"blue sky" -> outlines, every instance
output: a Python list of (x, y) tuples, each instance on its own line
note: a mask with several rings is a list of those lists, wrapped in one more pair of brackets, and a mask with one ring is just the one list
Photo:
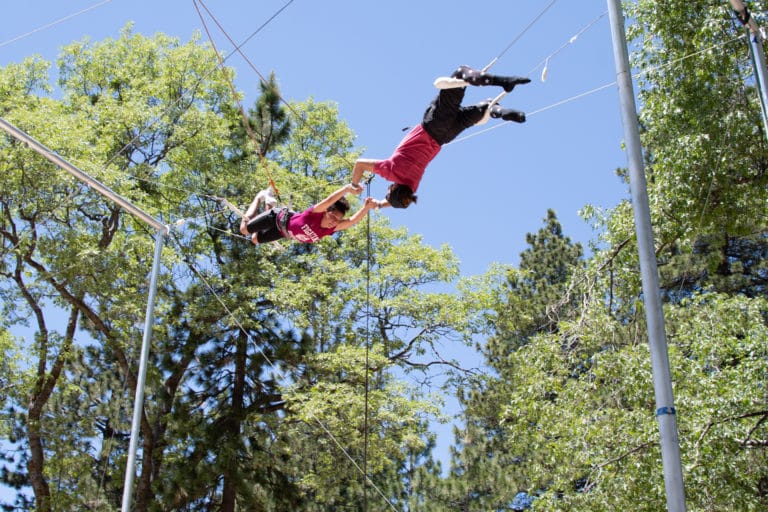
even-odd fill
[[(419, 203), (407, 210), (381, 209), (396, 227), (403, 225), (430, 245), (450, 244), (460, 261), (463, 275), (481, 274), (494, 262), (516, 264), (525, 244), (525, 233), (538, 231), (549, 207), (555, 210), (567, 236), (585, 245), (596, 236), (577, 214), (585, 204), (609, 209), (628, 196), (628, 189), (615, 174), (615, 168), (626, 166), (617, 87), (607, 10), (606, 0), (519, 1), (503, 0), (460, 3), (441, 0), (366, 2), (347, 0), (262, 0), (258, 2), (207, 0), (203, 2), (237, 44), (251, 37), (241, 49), (262, 75), (276, 74), (284, 99), (334, 101), (368, 158), (387, 158), (404, 134), (403, 128), (414, 126), (437, 91), (431, 83), (463, 63), (480, 69), (499, 57), (491, 69), (492, 73), (530, 76), (532, 83), (517, 88), (503, 99), (502, 105), (528, 112), (527, 124), (491, 122), (468, 130), (457, 141), (445, 147), (428, 168), (419, 188)], [(149, 36), (159, 31), (187, 42), (197, 30), (207, 39), (193, 1), (101, 0), (40, 0), (33, 3), (11, 2), (4, 6), (0, 46), (0, 66), (37, 54), (53, 62), (61, 46), (88, 36), (94, 41), (118, 37), (121, 27), (133, 21), (135, 31)], [(243, 105), (250, 107), (258, 90), (258, 76), (242, 57), (234, 53), (226, 62), (236, 70), (235, 86), (248, 95)], [(220, 51), (228, 55), (234, 49), (210, 18), (205, 18)], [(499, 88), (477, 88), (468, 88), (466, 102), (473, 102), (497, 95)], [(387, 184), (379, 177), (371, 184), (373, 196), (382, 197)], [(544, 62), (548, 62), (546, 81), (540, 80)], [(231, 198), (243, 205), (251, 198)]]
[[(258, 2), (204, 1), (206, 5), (233, 40), (239, 43), (252, 36), (241, 49), (262, 76), (275, 72), (286, 100), (336, 101), (341, 116), (355, 133), (366, 158), (387, 158), (404, 134), (402, 128), (418, 123), (425, 108), (436, 92), (431, 82), (462, 64), (482, 68), (501, 55), (490, 71), (501, 74), (529, 75), (533, 81), (503, 98), (503, 105), (529, 112), (527, 124), (494, 122), (467, 130), (459, 140), (445, 147), (429, 167), (419, 189), (420, 203), (406, 211), (382, 210), (395, 225), (405, 225), (431, 245), (449, 244), (461, 260), (463, 274), (482, 274), (492, 262), (516, 263), (527, 233), (540, 229), (548, 207), (555, 209), (567, 235), (583, 244), (595, 236), (577, 213), (586, 204), (610, 208), (627, 196), (627, 188), (615, 175), (614, 168), (626, 166), (616, 85), (573, 99), (616, 80), (605, 0), (523, 2), (507, 0), (474, 2), (457, 9), (445, 7), (449, 2), (389, 0), (385, 2), (263, 0)], [(207, 39), (192, 0), (152, 2), (144, 0), (41, 0), (31, 5), (16, 1), (4, 7), (4, 29), (0, 38), (0, 65), (15, 62), (35, 53), (53, 61), (61, 46), (87, 36), (94, 40), (119, 37), (119, 29), (132, 20), (135, 31), (149, 36), (160, 31), (187, 41), (197, 29)], [(248, 107), (255, 98), (259, 77), (242, 57), (235, 53), (226, 62), (237, 71), (235, 87), (249, 95), (243, 104)], [(234, 48), (209, 17), (206, 21), (221, 52), (228, 55)], [(480, 87), (467, 90), (467, 103), (495, 96), (499, 88)], [(380, 177), (372, 183), (372, 194), (381, 198), (387, 184)], [(542, 63), (550, 56), (546, 81), (541, 81)], [(284, 6), (277, 16), (252, 35)], [(568, 42), (587, 26), (574, 42)]]

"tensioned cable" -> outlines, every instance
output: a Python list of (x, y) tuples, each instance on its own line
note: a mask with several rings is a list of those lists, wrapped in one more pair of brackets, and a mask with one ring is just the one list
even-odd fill
[[(184, 259), (191, 270), (194, 272), (238, 328), (245, 335), (248, 340), (258, 351), (268, 364), (278, 376), (284, 377), (283, 373), (271, 359), (254, 340), (242, 324), (221, 298), (216, 290), (208, 281), (205, 277), (188, 258), (184, 257)], [(311, 410), (307, 412), (318, 424), (325, 433), (334, 443), (344, 455), (363, 476), (370, 486), (376, 490), (392, 510), (398, 511), (379, 487), (371, 480), (363, 469), (354, 459), (333, 434), (317, 416)], [(175, 242), (181, 246), (181, 242), (174, 237)]]
[(522, 36), (536, 23), (557, 0), (552, 0), (521, 32), (516, 36), (500, 54), (492, 59), (481, 71), (485, 72), (489, 70)]
[(99, 7), (113, 0), (105, 0), (92, 6), (54, 21), (13, 38), (0, 44), (0, 48), (13, 43), (19, 40), (41, 31), (49, 28)]
[(546, 80), (546, 74), (549, 61), (568, 46), (573, 44), (582, 34), (594, 26), (597, 22), (608, 14), (608, 10), (603, 13), (594, 19), (580, 30), (559, 48), (549, 55), (530, 70), (527, 76), (529, 76), (537, 69), (543, 65), (544, 67), (542, 74), (542, 81)]
[[(264, 28), (278, 16), (284, 10), (295, 0), (290, 0), (285, 4), (269, 18), (249, 36), (238, 45), (235, 44), (232, 40), (228, 38), (232, 43), (234, 47), (233, 51), (230, 55), (236, 51), (242, 55), (243, 55), (241, 48), (246, 44), (259, 32)], [(207, 7), (201, 0), (197, 0), (201, 2), (200, 3), (214, 20), (215, 19)]]
[[(552, 0), (521, 32), (499, 55), (491, 60), (486, 66), (481, 69), (481, 73), (485, 73), (520, 39), (525, 32), (532, 27), (557, 0)], [(490, 116), (491, 112), (490, 105), (497, 104), (510, 91), (504, 90), (492, 99), (481, 120), (481, 123), (486, 122)]]
[[(202, 16), (197, 5), (198, 2), (208, 14), (222, 33), (233, 46), (230, 56), (237, 52), (256, 73), (264, 84), (268, 83), (268, 81), (251, 62), (242, 50), (242, 47), (270, 22), (275, 18), (295, 0), (290, 0), (252, 34), (241, 43), (237, 44), (229, 35), (218, 20), (202, 0), (193, 0), (194, 5), (210, 39), (211, 44), (215, 46)], [(285, 99), (279, 96), (284, 103), (289, 104)]]
[[(526, 117), (530, 117), (539, 113), (576, 100), (615, 85), (617, 81), (613, 81), (586, 92), (578, 94), (569, 98), (562, 100), (550, 105), (531, 112), (526, 114)], [(446, 144), (446, 145), (460, 142), (480, 135), (513, 122), (511, 121), (506, 121), (456, 139)]]

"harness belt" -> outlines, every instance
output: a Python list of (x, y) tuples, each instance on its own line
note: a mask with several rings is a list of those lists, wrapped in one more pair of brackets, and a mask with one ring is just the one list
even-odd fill
[(281, 207), (277, 214), (276, 221), (276, 225), (281, 234), (284, 238), (293, 239), (294, 238), (287, 228), (289, 220), (293, 216), (294, 212), (290, 211), (289, 207)]

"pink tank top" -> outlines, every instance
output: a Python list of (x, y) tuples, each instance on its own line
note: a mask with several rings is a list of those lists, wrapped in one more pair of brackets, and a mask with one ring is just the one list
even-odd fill
[(336, 228), (322, 228), (321, 223), (324, 212), (312, 212), (313, 206), (311, 206), (303, 212), (292, 215), (288, 223), (287, 230), (291, 237), (296, 240), (303, 243), (316, 243), (320, 238), (333, 234)]
[(377, 162), (374, 167), (374, 172), (386, 179), (395, 183), (406, 185), (416, 192), (427, 166), (439, 152), (441, 147), (424, 129), (420, 123), (410, 131), (399, 144), (389, 159)]

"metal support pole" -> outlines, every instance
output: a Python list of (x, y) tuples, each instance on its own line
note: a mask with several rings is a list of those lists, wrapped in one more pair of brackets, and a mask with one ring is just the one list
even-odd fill
[(164, 235), (163, 231), (158, 231), (156, 239), (154, 258), (150, 282), (150, 286), (145, 317), (145, 324), (141, 350), (140, 362), (135, 395), (131, 432), (122, 502), (122, 512), (129, 512), (130, 510), (135, 470), (136, 455), (142, 415), (143, 411), (144, 393), (146, 378), (148, 357), (151, 344), (151, 337), (153, 324), (155, 295), (157, 284), (157, 277), (159, 272)]
[(751, 16), (744, 3), (740, 0), (729, 0), (732, 6), (742, 24), (746, 26), (749, 33), (750, 47), (753, 59), (753, 64), (756, 81), (760, 95), (760, 102), (765, 135), (768, 139), (768, 87), (767, 82), (768, 70), (766, 70), (766, 61), (763, 49), (763, 37), (756, 22)]
[(129, 512), (131, 503), (132, 486), (135, 470), (135, 459), (137, 444), (137, 439), (140, 433), (140, 422), (143, 409), (144, 391), (147, 367), (147, 361), (151, 344), (151, 339), (157, 278), (160, 266), (162, 245), (165, 237), (170, 231), (168, 227), (160, 222), (73, 165), (37, 141), (0, 117), (0, 128), (41, 155), (93, 188), (102, 195), (115, 202), (128, 211), (156, 229), (157, 233), (147, 306), (138, 377), (136, 386), (134, 408), (128, 460), (123, 495), (122, 512)]
[(644, 170), (635, 100), (629, 65), (623, 14), (619, 0), (607, 0), (610, 16), (617, 81), (619, 87), (621, 110), (630, 175), (630, 187), (635, 219), (638, 248), (651, 356), (656, 403), (656, 414), (659, 425), (667, 504), (667, 510), (671, 512), (682, 512), (686, 510), (677, 426), (662, 309), (647, 189)]
[(159, 231), (163, 231), (165, 235), (169, 233), (169, 228), (113, 191), (70, 163), (60, 156), (40, 143), (29, 135), (9, 123), (4, 119), (0, 117), (0, 128), (41, 155), (71, 174), (76, 178), (95, 189), (96, 191), (115, 202), (132, 214), (136, 216)]

